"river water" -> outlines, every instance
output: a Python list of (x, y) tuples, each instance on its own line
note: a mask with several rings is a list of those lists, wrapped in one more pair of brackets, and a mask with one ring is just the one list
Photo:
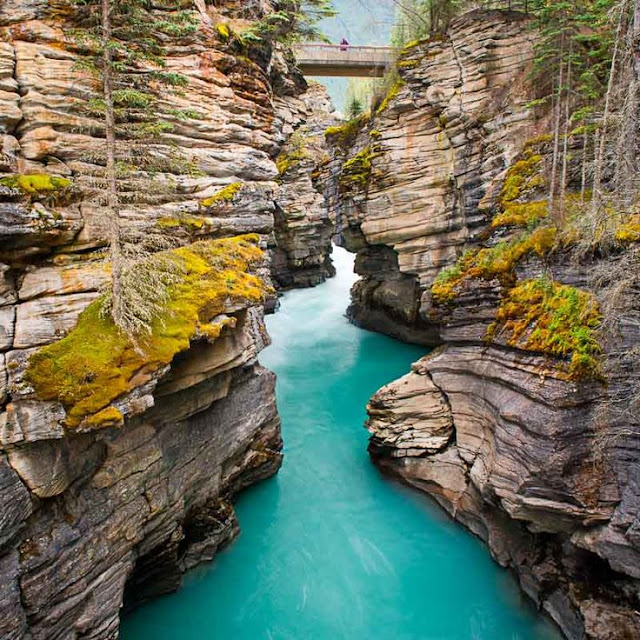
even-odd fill
[(123, 640), (468, 640), (557, 640), (557, 632), (528, 606), (511, 576), (493, 563), (485, 546), (450, 520), (425, 497), (379, 475), (366, 454), (367, 434), (363, 427), (366, 401), (380, 386), (406, 373), (425, 350), (350, 326), (344, 316), (353, 279), (353, 257), (337, 248), (334, 257), (339, 276), (314, 289), (294, 291), (283, 296), (281, 310), (267, 321), (274, 344), (265, 351), (260, 361), (278, 374), (278, 403), (283, 422), (286, 461), (278, 476), (244, 493), (236, 503), (243, 534), (210, 565), (190, 572), (181, 591), (148, 604), (124, 620), (121, 633)]

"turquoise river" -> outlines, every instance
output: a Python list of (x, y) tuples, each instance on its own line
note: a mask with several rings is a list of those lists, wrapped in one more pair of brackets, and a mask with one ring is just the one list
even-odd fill
[(404, 374), (425, 351), (354, 327), (343, 317), (352, 283), (353, 258), (340, 248), (334, 255), (339, 276), (314, 289), (289, 292), (283, 297), (281, 310), (267, 321), (274, 344), (265, 351), (260, 361), (278, 374), (278, 401), (283, 423), (286, 462), (278, 476), (244, 493), (236, 503), (243, 534), (210, 565), (189, 573), (180, 591), (146, 605), (124, 620), (120, 637), (126, 640), (415, 640), (455, 639), (492, 640), (547, 640), (559, 638), (553, 628), (524, 602), (512, 577), (493, 563), (484, 545), (446, 517), (430, 500), (380, 475), (366, 453), (367, 434), (363, 427), (367, 399), (382, 385)]

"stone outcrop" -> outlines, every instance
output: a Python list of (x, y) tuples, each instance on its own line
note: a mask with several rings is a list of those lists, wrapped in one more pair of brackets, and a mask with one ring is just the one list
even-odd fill
[[(492, 199), (498, 194), (501, 178), (527, 138), (534, 136), (536, 124), (527, 104), (531, 100), (525, 80), (533, 55), (533, 32), (522, 14), (497, 12), (472, 12), (453, 22), (445, 38), (415, 44), (404, 51), (398, 68), (402, 79), (395, 84), (370, 121), (363, 121), (362, 131), (350, 137), (347, 129), (336, 136), (330, 173), (334, 176), (327, 194), (331, 214), (347, 248), (358, 253), (356, 271), (363, 277), (354, 290), (350, 316), (357, 324), (415, 343), (438, 344), (438, 329), (429, 321), (430, 299), (428, 291), (437, 272), (455, 262), (463, 247), (479, 239), (487, 226)], [(371, 162), (363, 174), (352, 176), (346, 163), (365, 152)]]
[[(332, 131), (333, 157), (329, 170), (328, 200), (345, 245), (357, 253), (356, 268), (363, 278), (353, 289), (352, 321), (405, 340), (438, 347), (405, 376), (380, 390), (369, 403), (370, 454), (378, 466), (432, 497), (453, 517), (485, 541), (497, 562), (514, 570), (524, 591), (573, 639), (634, 638), (640, 635), (638, 519), (640, 508), (637, 474), (640, 432), (637, 361), (621, 354), (632, 354), (639, 337), (637, 282), (627, 291), (625, 304), (616, 306), (615, 323), (601, 333), (601, 371), (595, 376), (573, 376), (566, 360), (518, 342), (496, 323), (501, 305), (516, 282), (554, 282), (570, 288), (574, 298), (598, 300), (606, 307), (607, 288), (638, 272), (638, 247), (623, 248), (608, 257), (571, 257), (554, 243), (556, 231), (541, 200), (524, 207), (544, 188), (532, 168), (547, 164), (546, 119), (537, 119), (525, 105), (534, 97), (527, 83), (535, 36), (524, 16), (516, 13), (475, 11), (455, 20), (443, 39), (414, 44), (404, 51), (399, 63), (400, 78), (373, 116)], [(506, 210), (504, 187), (518, 166), (535, 179), (521, 205), (525, 220), (496, 225), (496, 216)], [(460, 258), (481, 246), (487, 261)], [(574, 189), (579, 168), (568, 163), (569, 187)], [(442, 300), (432, 294), (434, 282), (441, 284)], [(525, 245), (536, 232), (542, 241)], [(435, 278), (448, 266), (447, 277)]]
[(321, 174), (320, 169), (329, 159), (324, 133), (327, 127), (336, 123), (333, 108), (322, 85), (314, 84), (298, 99), (290, 98), (283, 100), (279, 111), (286, 125), (284, 129), (288, 139), (277, 159), (280, 187), (276, 200), (275, 221), (275, 232), (276, 246), (273, 251), (272, 273), (275, 283), (281, 288), (304, 287), (317, 285), (335, 274), (330, 258), (332, 237), (334, 232), (334, 224), (330, 217), (322, 195)]
[[(244, 488), (277, 472), (281, 462), (281, 441), (272, 374), (258, 365), (258, 354), (268, 342), (261, 307), (250, 301), (229, 303), (209, 324), (220, 337), (195, 334), (190, 348), (176, 355), (169, 365), (137, 372), (128, 391), (110, 405), (114, 419), (93, 428), (69, 428), (65, 406), (55, 400), (43, 402), (23, 375), (32, 355), (71, 331), (82, 311), (99, 297), (109, 279), (105, 258), (107, 241), (100, 191), (104, 137), (101, 119), (82, 106), (96, 96), (96, 79), (80, 64), (82, 53), (66, 20), (73, 17), (62, 3), (51, 0), (12, 0), (0, 3), (0, 636), (9, 640), (25, 638), (117, 638), (120, 610), (177, 588), (184, 571), (210, 558), (239, 532), (231, 500)], [(323, 99), (315, 88), (312, 99), (304, 96), (305, 84), (277, 46), (239, 52), (216, 24), (235, 24), (235, 2), (217, 2), (206, 17), (194, 12), (197, 28), (178, 42), (167, 39), (163, 70), (183, 77), (179, 90), (163, 89), (156, 116), (168, 125), (145, 149), (142, 168), (121, 179), (123, 233), (161, 248), (249, 233), (259, 233), (262, 247), (286, 253), (290, 262), (314, 274), (289, 278), (287, 285), (310, 284), (330, 273), (327, 240), (314, 237), (326, 221), (312, 219), (301, 235), (314, 236), (313, 255), (302, 256), (296, 230), (273, 222), (283, 211), (275, 159), (291, 133), (310, 118), (310, 104), (318, 114)], [(276, 249), (273, 228), (284, 229), (286, 248)], [(255, 20), (271, 9), (268, 3), (254, 3)], [(307, 190), (300, 198), (317, 209), (319, 201)], [(257, 272), (268, 284), (270, 267), (264, 263)], [(238, 27), (250, 25), (246, 10)], [(291, 200), (283, 207), (288, 211), (300, 205)]]

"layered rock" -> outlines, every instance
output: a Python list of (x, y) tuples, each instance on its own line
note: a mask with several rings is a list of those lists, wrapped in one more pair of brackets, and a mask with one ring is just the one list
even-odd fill
[[(430, 298), (428, 291), (437, 272), (456, 261), (463, 247), (479, 239), (490, 220), (488, 213), (504, 172), (521, 149), (522, 142), (533, 135), (537, 123), (526, 106), (530, 99), (526, 78), (533, 55), (533, 34), (526, 18), (518, 13), (472, 12), (453, 22), (445, 37), (415, 44), (404, 51), (398, 68), (401, 78), (392, 88), (370, 121), (364, 121), (361, 133), (350, 136), (347, 129), (334, 135), (336, 151), (330, 170), (334, 179), (328, 194), (329, 205), (347, 249), (358, 252), (356, 271), (363, 277), (354, 290), (350, 315), (357, 324), (413, 342), (429, 344), (439, 343), (438, 329), (429, 320)], [(347, 163), (364, 153), (370, 164), (363, 173), (353, 175)]]
[[(100, 296), (110, 276), (105, 262), (106, 228), (99, 190), (103, 174), (104, 136), (100, 118), (85, 107), (96, 95), (96, 80), (81, 63), (83, 52), (66, 21), (74, 15), (60, 2), (15, 0), (0, 5), (0, 637), (5, 638), (116, 638), (123, 599), (128, 607), (178, 587), (182, 572), (211, 557), (239, 531), (231, 501), (241, 489), (278, 471), (281, 445), (272, 374), (258, 365), (258, 353), (268, 342), (261, 308), (254, 299), (230, 299), (216, 317), (200, 318), (210, 324), (193, 334), (191, 345), (164, 367), (142, 367), (128, 382), (128, 390), (109, 404), (100, 421), (84, 421), (79, 429), (70, 427), (67, 407), (57, 400), (42, 400), (24, 375), (33, 354), (71, 332), (81, 312)], [(166, 129), (144, 149), (144, 165), (120, 178), (123, 232), (163, 249), (250, 232), (260, 234), (262, 247), (273, 244), (278, 172), (274, 160), (292, 130), (309, 117), (302, 79), (290, 68), (283, 51), (267, 46), (242, 56), (216, 24), (234, 23), (236, 3), (228, 2), (194, 15), (195, 32), (167, 42), (163, 71), (181, 76), (180, 90), (165, 89), (155, 107)], [(244, 10), (241, 26), (271, 10), (269, 3), (255, 3), (250, 17)], [(270, 267), (264, 263), (257, 273), (268, 283)], [(328, 249), (322, 241), (316, 244), (318, 255)], [(289, 242), (296, 245), (296, 231), (289, 231)], [(311, 259), (324, 266), (325, 255)]]
[(323, 188), (319, 182), (321, 175), (320, 168), (330, 159), (323, 131), (337, 121), (324, 86), (314, 83), (303, 95), (296, 99), (288, 98), (282, 101), (279, 111), (286, 125), (284, 129), (288, 139), (277, 159), (280, 187), (276, 200), (275, 223), (275, 234), (276, 246), (273, 253), (272, 272), (274, 280), (280, 288), (315, 286), (336, 273), (330, 258), (334, 225), (321, 192)]
[[(358, 324), (414, 342), (441, 346), (414, 366), (411, 373), (379, 391), (369, 404), (370, 455), (381, 468), (433, 497), (450, 515), (486, 541), (496, 561), (515, 570), (524, 591), (554, 619), (567, 638), (636, 638), (640, 633), (638, 584), (640, 560), (637, 532), (640, 500), (636, 478), (640, 424), (636, 347), (640, 329), (637, 294), (638, 249), (624, 245), (611, 255), (569, 256), (548, 211), (543, 174), (550, 152), (543, 119), (537, 120), (526, 105), (534, 96), (527, 84), (535, 35), (524, 16), (507, 12), (472, 12), (453, 22), (444, 39), (415, 44), (404, 51), (399, 63), (400, 78), (374, 115), (331, 132), (335, 148), (328, 197), (345, 245), (357, 253), (356, 268), (363, 277), (353, 290), (352, 319)], [(584, 337), (591, 336), (585, 309), (611, 306), (608, 287), (621, 287), (630, 284), (616, 303), (614, 318), (598, 335), (604, 352), (595, 371), (571, 372), (570, 353), (551, 349), (532, 339), (536, 316), (528, 316), (535, 299), (509, 300), (516, 283), (537, 283), (587, 305), (574, 328), (568, 315), (543, 338), (562, 341), (573, 328)], [(579, 187), (581, 148), (573, 137), (567, 144), (574, 152), (567, 171), (569, 189)], [(498, 314), (512, 316), (523, 341), (513, 338)], [(552, 308), (536, 310), (539, 319)]]

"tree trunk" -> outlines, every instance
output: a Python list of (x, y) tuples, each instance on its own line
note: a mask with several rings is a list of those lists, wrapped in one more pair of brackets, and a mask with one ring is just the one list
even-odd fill
[[(599, 137), (599, 143), (596, 149), (597, 154), (595, 161), (593, 191), (593, 197), (592, 202), (594, 210), (599, 209), (602, 198), (602, 177), (607, 137), (607, 127), (611, 109), (611, 104), (615, 83), (616, 68), (625, 13), (626, 13), (626, 4), (620, 8), (620, 14), (617, 28), (613, 54), (611, 63), (605, 102), (602, 125)], [(637, 5), (640, 0), (634, 0)]]
[(555, 200), (557, 180), (560, 138), (560, 129), (562, 106), (562, 97), (564, 81), (564, 47), (561, 45), (560, 56), (560, 63), (558, 84), (556, 98), (554, 121), (554, 129), (553, 133), (554, 137), (553, 153), (549, 203), (551, 216), (554, 217), (555, 205)]
[(106, 172), (106, 199), (110, 253), (112, 289), (112, 314), (114, 322), (122, 328), (124, 324), (124, 317), (122, 287), (123, 260), (116, 172), (116, 144), (115, 121), (113, 98), (113, 71), (111, 45), (112, 26), (111, 21), (111, 0), (102, 0), (102, 37), (103, 59), (103, 95), (105, 102)]
[(569, 59), (567, 63), (567, 90), (565, 96), (565, 118), (563, 134), (564, 134), (563, 146), (562, 171), (560, 189), (560, 196), (561, 214), (563, 218), (565, 205), (564, 201), (566, 188), (568, 179), (568, 143), (570, 119), (571, 113), (570, 108), (572, 72), (572, 62), (571, 57), (573, 53), (572, 47), (570, 47), (569, 54)]
[(634, 5), (633, 8), (634, 12), (633, 31), (633, 44), (634, 66), (634, 71), (637, 83), (640, 82), (640, 0), (633, 0)]
[(581, 183), (581, 204), (584, 205), (585, 203), (586, 190), (587, 172), (588, 150), (588, 140), (587, 125), (585, 121), (583, 125), (585, 129), (583, 137), (583, 151), (582, 160)]

